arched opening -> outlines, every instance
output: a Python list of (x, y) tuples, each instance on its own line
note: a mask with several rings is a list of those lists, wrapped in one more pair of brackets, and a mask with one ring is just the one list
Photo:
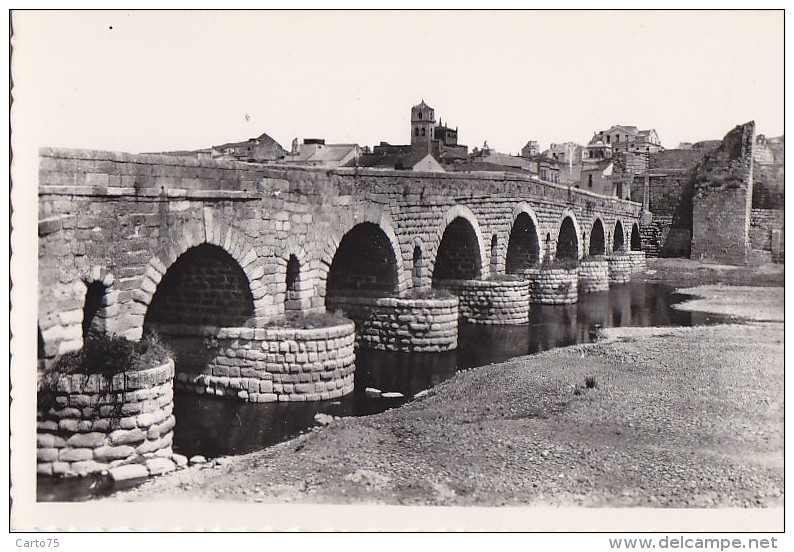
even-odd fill
[(82, 336), (84, 340), (92, 333), (102, 333), (104, 330), (104, 318), (101, 313), (107, 288), (101, 281), (93, 281), (87, 284), (85, 300), (83, 311)]
[(618, 220), (616, 223), (613, 235), (613, 252), (624, 251), (624, 232), (622, 223)]
[(300, 277), (300, 262), (293, 253), (288, 260), (286, 268), (286, 285), (284, 309), (286, 313), (298, 311), (302, 310), (302, 304), (300, 294), (301, 290)]
[(170, 267), (162, 279), (152, 299), (144, 320), (144, 333), (151, 329), (158, 330), (158, 326), (169, 325), (208, 325), (222, 327), (242, 326), (253, 315), (254, 307), (248, 279), (240, 266), (226, 251), (216, 245), (202, 244), (186, 251)]
[(560, 259), (578, 259), (578, 236), (573, 222), (570, 217), (565, 217), (560, 228), (557, 243), (556, 254), (555, 258)]
[(413, 250), (412, 265), (412, 281), (414, 289), (420, 289), (422, 281), (423, 261), (422, 251), (420, 246), (416, 245)]
[[(145, 316), (143, 326), (144, 335), (156, 332), (165, 344), (173, 351), (176, 372), (192, 375), (206, 373), (209, 365), (217, 355), (216, 344), (206, 335), (203, 327), (240, 327), (245, 325), (254, 314), (254, 303), (248, 278), (236, 260), (221, 247), (204, 243), (187, 250), (169, 267), (157, 287)], [(201, 414), (191, 411), (181, 415), (190, 417)]]
[(397, 293), (398, 275), (397, 258), (388, 236), (376, 223), (364, 222), (355, 226), (343, 237), (335, 254), (328, 275), (326, 293), (328, 297), (343, 295), (367, 293), (368, 295), (385, 296)]
[(477, 279), (481, 277), (481, 255), (475, 230), (469, 221), (461, 217), (457, 217), (446, 227), (439, 245), (433, 272), (433, 284), (439, 280), (458, 279)]
[(632, 227), (630, 246), (632, 251), (641, 251), (642, 249), (641, 237), (638, 224), (634, 223)]
[(540, 245), (538, 241), (537, 229), (533, 220), (527, 213), (523, 212), (517, 216), (510, 233), (506, 255), (505, 268), (506, 273), (511, 274), (519, 273), (535, 265), (539, 262), (540, 254)]
[(596, 219), (593, 225), (590, 238), (589, 249), (589, 255), (604, 255), (606, 252), (606, 243), (604, 229), (602, 221), (600, 219)]
[(498, 236), (495, 234), (492, 235), (490, 250), (490, 268), (491, 274), (496, 274), (498, 269)]

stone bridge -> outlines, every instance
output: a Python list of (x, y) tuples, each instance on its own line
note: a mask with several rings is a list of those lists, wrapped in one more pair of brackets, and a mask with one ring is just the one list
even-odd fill
[[(66, 351), (78, 349), (91, 328), (138, 340), (148, 326), (178, 341), (178, 361), (207, 354), (195, 345), (209, 336), (225, 360), (214, 357), (216, 377), (241, 377), (237, 359), (271, 383), (273, 363), (316, 362), (344, 376), (343, 391), (352, 385), (352, 340), (334, 331), (305, 329), (304, 340), (277, 323), (287, 315), (313, 314), (340, 309), (352, 317), (363, 306), (390, 310), (380, 330), (360, 329), (359, 342), (378, 342), (377, 331), (397, 328), (394, 348), (408, 341), (398, 326), (404, 322), (407, 332), (428, 330), (427, 340), (419, 339), (412, 350), (439, 350), (432, 333), (447, 335), (446, 348), (455, 347), (458, 301), (432, 291), (445, 287), (462, 299), (474, 281), (483, 289), (521, 285), (506, 275), (519, 275), (544, 260), (609, 254), (639, 243), (640, 204), (507, 173), (427, 173), (350, 169), (325, 170), (285, 166), (79, 150), (40, 150), (39, 183), (39, 354), (45, 364)], [(259, 389), (265, 400), (281, 400), (280, 390), (267, 385)], [(320, 385), (301, 400), (331, 397)], [(471, 313), (471, 322), (500, 316), (498, 308), (489, 315)], [(257, 355), (241, 342), (258, 340)], [(248, 397), (244, 381), (234, 388)], [(433, 315), (445, 322), (433, 327)], [(295, 386), (308, 379), (294, 377)]]

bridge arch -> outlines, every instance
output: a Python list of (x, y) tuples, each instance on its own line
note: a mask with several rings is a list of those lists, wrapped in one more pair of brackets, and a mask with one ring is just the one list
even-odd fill
[[(377, 259), (380, 251), (380, 262), (386, 262), (389, 267), (388, 282), (390, 294), (400, 296), (407, 290), (409, 284), (405, 277), (403, 269), (403, 259), (399, 242), (391, 222), (385, 213), (359, 213), (344, 220), (342, 224), (325, 244), (320, 257), (312, 266), (312, 271), (316, 276), (317, 296), (327, 297), (331, 270), (343, 241), (347, 238), (349, 243), (359, 240), (361, 245), (365, 249), (370, 260)], [(371, 278), (377, 269), (371, 264), (365, 272)], [(343, 257), (350, 254), (349, 264), (356, 264), (354, 253), (343, 253)], [(367, 237), (376, 239), (376, 246), (367, 243)], [(353, 236), (348, 236), (355, 228), (362, 225)], [(346, 274), (343, 268), (341, 275)], [(346, 244), (345, 249), (351, 251)], [(341, 281), (336, 279), (337, 285)]]
[(619, 219), (615, 222), (614, 232), (613, 230), (612, 248), (613, 252), (624, 251), (625, 249), (625, 244), (624, 227), (621, 220)]
[(468, 207), (461, 205), (455, 205), (446, 212), (436, 235), (436, 249), (431, 268), (432, 281), (447, 279), (480, 279), (487, 271), (485, 246), (481, 229), (475, 215)]
[(399, 275), (401, 271), (398, 254), (399, 249), (395, 249), (386, 232), (377, 224), (370, 222), (359, 222), (343, 235), (335, 252), (328, 270), (326, 281), (326, 296), (343, 295), (354, 295), (362, 293), (383, 296), (393, 296), (399, 294)]
[(642, 242), (639, 227), (639, 225), (635, 222), (632, 226), (631, 236), (630, 241), (630, 249), (633, 251), (642, 251)]
[(555, 259), (577, 259), (581, 256), (580, 229), (575, 214), (569, 209), (564, 209), (558, 231)]
[(182, 226), (174, 229), (166, 240), (166, 245), (146, 264), (140, 288), (135, 294), (133, 307), (128, 313), (134, 322), (125, 333), (128, 338), (138, 339), (142, 336), (145, 315), (161, 282), (172, 265), (188, 251), (203, 245), (213, 246), (219, 249), (235, 263), (245, 277), (247, 290), (252, 297), (254, 317), (265, 316), (268, 312), (268, 305), (265, 299), (263, 280), (264, 272), (262, 260), (243, 233), (222, 224), (216, 221), (205, 226), (191, 225)]
[(236, 327), (244, 325), (254, 314), (254, 300), (248, 278), (239, 263), (226, 251), (218, 245), (203, 243), (187, 249), (169, 266), (152, 297), (144, 318), (143, 330), (156, 329), (164, 325)]
[(591, 229), (589, 242), (588, 253), (590, 255), (606, 255), (606, 237), (603, 219), (600, 215), (596, 215)]
[(513, 222), (509, 236), (505, 259), (505, 273), (510, 274), (518, 273), (540, 262), (541, 256), (541, 242), (537, 217), (531, 207), (526, 203), (522, 203), (513, 211)]

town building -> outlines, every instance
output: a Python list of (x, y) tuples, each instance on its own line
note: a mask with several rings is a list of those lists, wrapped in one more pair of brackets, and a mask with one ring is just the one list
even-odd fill
[(446, 163), (464, 162), (467, 158), (469, 147), (458, 144), (458, 129), (447, 126), (440, 121), (436, 124), (434, 109), (427, 105), (422, 99), (421, 103), (411, 108), (411, 147), (417, 151), (425, 151), (431, 153), (439, 162)]
[(536, 166), (536, 174), (540, 180), (553, 183), (561, 183), (561, 176), (566, 168), (566, 163), (541, 155), (532, 160)]
[(347, 162), (345, 166), (350, 167), (359, 167), (383, 170), (409, 170), (427, 172), (445, 172), (444, 168), (433, 156), (430, 152), (404, 145), (392, 145), (381, 141), (381, 144), (374, 147), (372, 153), (362, 153), (356, 158)]
[[(414, 170), (443, 171), (445, 166), (466, 163), (468, 158), (468, 146), (458, 144), (458, 129), (444, 124), (440, 120), (436, 124), (435, 110), (423, 101), (411, 108), (410, 127), (410, 145), (394, 145), (384, 142), (374, 147), (371, 153), (362, 152), (354, 162), (348, 161), (345, 165), (375, 168), (388, 168), (389, 164), (393, 163), (392, 167), (404, 170)], [(433, 161), (425, 159), (429, 153)]]
[(639, 130), (636, 126), (618, 125), (614, 125), (608, 129), (596, 132), (590, 142), (592, 144), (597, 142), (601, 142), (613, 148), (614, 151), (644, 152), (655, 152), (663, 149), (657, 133), (655, 129)]
[(531, 160), (519, 156), (515, 156), (496, 151), (489, 147), (486, 140), (481, 148), (475, 148), (467, 158), (470, 163), (491, 165), (508, 169), (518, 169), (530, 171), (532, 166)]
[(355, 159), (361, 153), (361, 148), (356, 144), (326, 144), (324, 139), (310, 138), (304, 139), (302, 144), (299, 144), (297, 138), (293, 140), (291, 153), (284, 160), (288, 162), (306, 166), (315, 166), (332, 168), (335, 167), (344, 166)]
[(580, 180), (577, 187), (585, 190), (604, 195), (618, 195), (617, 184), (613, 181), (612, 177), (614, 170), (614, 163), (612, 159), (607, 158), (594, 162), (584, 163), (581, 167), (581, 171)]
[(591, 141), (582, 149), (582, 161), (598, 161), (611, 158), (613, 155), (612, 147), (608, 144), (602, 141)]
[(287, 151), (282, 146), (266, 133), (264, 133), (258, 137), (240, 142), (233, 142), (211, 147), (212, 152), (211, 155), (214, 158), (226, 158), (249, 162), (271, 162), (284, 160), (287, 155)]
[(521, 149), (521, 157), (530, 158), (539, 155), (540, 151), (538, 142), (531, 140)]
[(583, 147), (580, 145), (573, 142), (567, 142), (563, 143), (551, 143), (549, 149), (543, 152), (543, 155), (552, 159), (566, 163), (570, 162), (575, 163), (579, 162), (582, 158)]
[(201, 159), (223, 159), (257, 163), (276, 162), (284, 160), (288, 153), (280, 144), (264, 132), (258, 137), (238, 142), (232, 142), (195, 150), (184, 150), (161, 152), (159, 154), (180, 157), (189, 157)]

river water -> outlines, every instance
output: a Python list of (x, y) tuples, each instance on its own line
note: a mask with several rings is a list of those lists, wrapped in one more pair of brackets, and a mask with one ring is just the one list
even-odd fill
[[(246, 403), (202, 395), (175, 393), (174, 412), (177, 421), (174, 437), (174, 451), (189, 456), (200, 454), (208, 458), (249, 453), (294, 437), (309, 430), (315, 423), (314, 416), (319, 413), (341, 416), (364, 416), (400, 406), (417, 394), (453, 376), (456, 371), (485, 365), (564, 346), (595, 341), (599, 328), (629, 326), (684, 326), (725, 322), (725, 317), (703, 313), (676, 310), (671, 306), (687, 298), (674, 293), (674, 288), (665, 285), (634, 282), (613, 287), (607, 292), (581, 295), (578, 304), (566, 306), (530, 306), (530, 324), (511, 326), (459, 325), (458, 350), (441, 353), (401, 353), (361, 350), (357, 351), (355, 392), (338, 400), (304, 403)], [(37, 487), (37, 501), (77, 501), (110, 494), (141, 482), (125, 482), (123, 487), (100, 475), (85, 478), (59, 479), (39, 477)], [(374, 396), (367, 388), (400, 393), (404, 397), (390, 398)]]

